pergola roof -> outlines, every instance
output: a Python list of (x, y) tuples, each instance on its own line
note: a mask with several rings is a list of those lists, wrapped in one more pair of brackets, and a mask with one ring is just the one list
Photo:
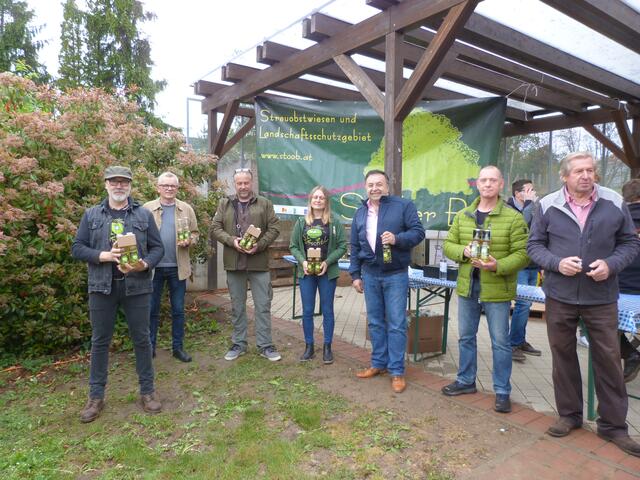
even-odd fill
[[(251, 102), (256, 95), (294, 95), (305, 98), (329, 100), (367, 100), (384, 121), (387, 145), (401, 145), (401, 123), (417, 101), (496, 95), (509, 97), (504, 137), (581, 126), (593, 135), (637, 174), (640, 168), (640, 72), (624, 75), (579, 57), (573, 48), (566, 50), (473, 11), (482, 9), (478, 0), (360, 0), (369, 7), (376, 7), (372, 16), (354, 24), (323, 13), (315, 13), (303, 20), (302, 37), (315, 43), (303, 49), (267, 40), (256, 48), (256, 60), (267, 67), (262, 69), (230, 62), (221, 69), (223, 84), (201, 80), (195, 84), (195, 93), (205, 97), (202, 103), (203, 112), (209, 114), (210, 150), (222, 156), (253, 126), (253, 110), (240, 107), (240, 102)], [(640, 69), (640, 13), (626, 2), (619, 0), (527, 0), (543, 4), (584, 25), (593, 33), (593, 47), (597, 48), (596, 38), (607, 37), (630, 63)], [(615, 121), (621, 141), (620, 146), (603, 135), (594, 125)], [(237, 114), (251, 118), (231, 139), (226, 139), (232, 120)], [(396, 186), (401, 174), (398, 158), (390, 151), (385, 165), (396, 171)], [(219, 131), (215, 120), (217, 112), (225, 112)], [(383, 69), (372, 68), (376, 64), (384, 65)]]

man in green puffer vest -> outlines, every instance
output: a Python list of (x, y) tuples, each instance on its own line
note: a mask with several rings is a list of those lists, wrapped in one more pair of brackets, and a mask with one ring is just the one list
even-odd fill
[[(444, 252), (447, 257), (460, 263), (457, 283), (459, 338), (459, 368), (456, 381), (442, 388), (443, 395), (452, 396), (476, 392), (477, 354), (476, 338), (482, 309), (486, 315), (491, 339), (493, 356), (493, 385), (496, 396), (495, 407), (496, 412), (507, 413), (511, 411), (510, 394), (511, 389), (510, 380), (512, 365), (512, 354), (509, 332), (509, 317), (511, 301), (516, 296), (517, 273), (530, 262), (526, 252), (528, 228), (521, 214), (508, 207), (499, 196), (505, 184), (502, 174), (496, 166), (488, 166), (481, 169), (476, 182), (480, 196), (469, 206), (456, 214), (444, 245)], [(485, 240), (489, 240), (486, 232), (490, 232), (489, 253), (481, 259), (471, 246), (475, 229), (483, 229)]]

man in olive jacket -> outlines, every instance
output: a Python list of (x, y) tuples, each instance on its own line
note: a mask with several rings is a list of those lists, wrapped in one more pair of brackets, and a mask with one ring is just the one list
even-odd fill
[[(505, 184), (500, 170), (493, 165), (481, 169), (477, 181), (479, 196), (470, 206), (457, 213), (443, 247), (446, 256), (460, 263), (457, 283), (460, 362), (456, 381), (444, 387), (442, 391), (446, 396), (451, 396), (476, 392), (477, 354), (476, 340), (479, 322), (483, 307), (486, 315), (492, 344), (493, 360), (493, 385), (496, 396), (495, 407), (496, 412), (507, 413), (511, 411), (510, 396), (510, 379), (512, 364), (509, 330), (509, 317), (511, 301), (516, 296), (517, 274), (529, 261), (526, 252), (528, 228), (521, 214), (508, 207), (499, 196)], [(473, 258), (470, 246), (475, 228), (490, 230), (491, 240), (488, 260)]]
[[(271, 334), (271, 300), (273, 295), (269, 269), (267, 248), (279, 236), (278, 221), (272, 203), (267, 199), (252, 192), (252, 172), (248, 169), (238, 169), (234, 174), (235, 195), (222, 199), (214, 217), (212, 231), (213, 237), (224, 245), (223, 261), (227, 276), (227, 283), (232, 302), (232, 320), (233, 326), (232, 345), (224, 358), (231, 361), (246, 353), (247, 347), (247, 322), (246, 305), (248, 281), (250, 282), (255, 311), (256, 335), (257, 346), (262, 356), (273, 362), (282, 359), (273, 344)], [(261, 233), (256, 243), (249, 251), (240, 246), (240, 241), (250, 225), (260, 228)]]

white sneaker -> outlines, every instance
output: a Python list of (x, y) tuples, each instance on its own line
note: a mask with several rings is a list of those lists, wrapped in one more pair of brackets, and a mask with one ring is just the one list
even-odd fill
[(581, 347), (589, 348), (589, 342), (586, 336), (580, 335), (577, 336), (577, 341), (578, 345), (583, 346)]

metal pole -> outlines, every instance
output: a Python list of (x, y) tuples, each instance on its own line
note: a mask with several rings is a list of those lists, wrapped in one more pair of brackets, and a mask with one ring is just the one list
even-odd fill
[(189, 123), (190, 119), (189, 102), (190, 98), (188, 97), (187, 96), (186, 103), (186, 144), (189, 145), (190, 143), (189, 137), (190, 127)]

